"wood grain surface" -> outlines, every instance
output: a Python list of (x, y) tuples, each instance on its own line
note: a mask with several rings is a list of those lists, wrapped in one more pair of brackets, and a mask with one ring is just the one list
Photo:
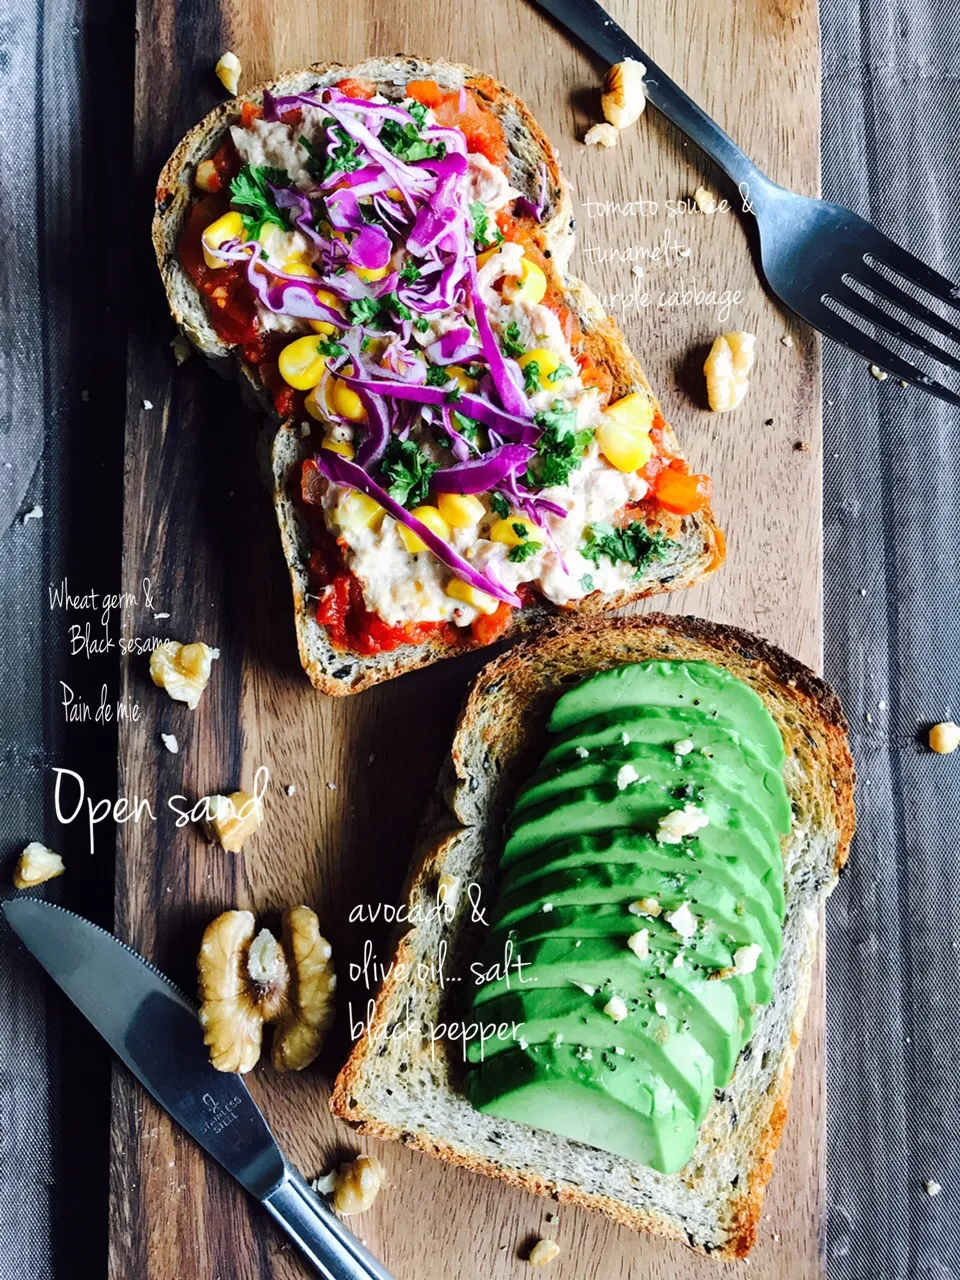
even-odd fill
[[(747, 235), (733, 211), (672, 217), (668, 204), (717, 179), (652, 110), (614, 151), (584, 148), (577, 139), (597, 116), (599, 68), (524, 1), (334, 0), (279, 6), (264, 0), (139, 0), (135, 101), (134, 286), (141, 304), (131, 310), (125, 467), (124, 586), (151, 578), (154, 611), (142, 614), (143, 633), (206, 641), (221, 648), (210, 688), (194, 714), (152, 689), (143, 658), (130, 659), (122, 672), (121, 692), (141, 705), (141, 720), (120, 730), (121, 793), (152, 798), (158, 820), (119, 827), (116, 931), (190, 989), (202, 927), (225, 907), (249, 907), (267, 919), (301, 899), (317, 908), (341, 973), (341, 1012), (366, 1002), (365, 988), (346, 979), (368, 936), (382, 957), (386, 930), (347, 924), (350, 905), (397, 899), (422, 805), (432, 785), (477, 656), (455, 660), (348, 700), (326, 700), (309, 689), (296, 658), (288, 586), (268, 498), (257, 472), (254, 425), (235, 393), (194, 358), (178, 370), (168, 347), (173, 333), (148, 245), (153, 182), (174, 142), (222, 96), (211, 68), (226, 47), (241, 56), (246, 84), (313, 61), (404, 51), (465, 62), (494, 73), (527, 101), (556, 145), (580, 206), (577, 268), (611, 306), (643, 361), (692, 462), (715, 476), (717, 510), (729, 536), (728, 565), (704, 587), (667, 600), (667, 607), (753, 628), (817, 667), (821, 647), (819, 347), (813, 335), (780, 314), (757, 282)], [(281, 1143), (308, 1178), (361, 1145), (377, 1151), (391, 1179), (372, 1211), (352, 1223), (399, 1280), (500, 1280), (525, 1274), (525, 1250), (540, 1231), (557, 1239), (563, 1252), (548, 1274), (559, 1280), (692, 1280), (736, 1272), (761, 1280), (804, 1280), (821, 1275), (823, 969), (816, 981), (788, 1125), (750, 1264), (718, 1264), (567, 1208), (547, 1227), (554, 1205), (389, 1144), (361, 1143), (327, 1112), (328, 1085), (348, 1046), (344, 1017), (316, 1069), (281, 1079), (264, 1063), (248, 1080)], [(809, 194), (818, 188), (818, 31), (815, 0), (664, 0), (658, 5), (612, 0), (613, 15), (730, 131), (774, 178)], [(263, 1214), (124, 1074), (116, 1074), (112, 1101), (111, 1280), (295, 1280), (308, 1270)], [(240, 858), (210, 847), (190, 827), (179, 829), (165, 799), (249, 787), (261, 763), (272, 771), (263, 829)], [(703, 412), (698, 366), (717, 331), (742, 327), (759, 335), (758, 367), (744, 408), (724, 417)], [(657, 298), (694, 278), (700, 288), (741, 291), (726, 317), (708, 305), (658, 306)], [(658, 213), (629, 210), (600, 217), (598, 202), (635, 202), (658, 201)], [(633, 308), (621, 298), (645, 286), (651, 305)], [(634, 246), (646, 246), (643, 278), (631, 273)], [(160, 731), (178, 735), (179, 755), (163, 750)], [(656, 244), (671, 258), (650, 260)]]

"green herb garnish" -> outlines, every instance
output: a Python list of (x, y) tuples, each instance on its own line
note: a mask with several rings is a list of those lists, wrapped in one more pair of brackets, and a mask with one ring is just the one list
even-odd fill
[(595, 589), (594, 580), (591, 574), (584, 574), (580, 579), (580, 585), (583, 591), (587, 594), (592, 593)]
[(412, 99), (407, 99), (404, 104), (405, 108), (414, 120), (419, 128), (423, 128), (426, 124), (427, 108), (421, 103)]
[(525, 365), (523, 369), (524, 385), (525, 390), (528, 395), (535, 394), (540, 388), (540, 369), (538, 361), (532, 360)]
[(506, 499), (501, 493), (495, 491), (490, 493), (489, 498), (489, 503), (491, 508), (500, 518), (505, 519), (509, 516), (509, 505)]
[(403, 123), (387, 118), (382, 124), (379, 135), (379, 141), (394, 155), (406, 162), (411, 163), (434, 157), (443, 157), (446, 152), (446, 143), (427, 141), (421, 137), (416, 123)]
[(388, 482), (387, 491), (392, 498), (410, 509), (425, 502), (431, 477), (438, 468), (438, 464), (430, 460), (424, 455), (416, 442), (410, 439), (403, 440), (391, 435), (381, 467), (383, 475)]
[(521, 331), (518, 322), (510, 322), (504, 329), (501, 344), (505, 354), (515, 358), (521, 356), (525, 349), (521, 339)]
[(425, 382), (427, 386), (436, 387), (445, 387), (450, 380), (450, 376), (443, 367), (432, 365), (427, 369)]
[(636, 567), (636, 578), (649, 563), (664, 560), (673, 544), (660, 529), (651, 529), (642, 521), (635, 521), (623, 528), (618, 528), (606, 523), (597, 523), (587, 527), (585, 541), (581, 549), (582, 556), (599, 566), (600, 556), (606, 556), (613, 562), (627, 563)]
[(322, 123), (324, 128), (331, 132), (337, 144), (335, 151), (328, 148), (319, 177), (324, 179), (336, 172), (351, 172), (361, 167), (363, 159), (359, 152), (359, 143), (331, 117), (326, 117)]
[(285, 170), (261, 166), (245, 165), (230, 182), (231, 202), (241, 213), (245, 232), (250, 239), (256, 239), (266, 224), (274, 224), (285, 231), (290, 228), (284, 212), (280, 210), (268, 185), (279, 186), (289, 186), (289, 177)]
[(503, 234), (495, 226), (491, 231), (489, 217), (485, 205), (479, 201), (471, 201), (469, 208), (473, 222), (473, 236), (475, 244), (482, 249), (502, 243), (504, 239)]
[(571, 472), (579, 468), (586, 448), (592, 438), (593, 430), (576, 430), (576, 410), (560, 400), (555, 400), (550, 410), (542, 411), (535, 415), (534, 421), (542, 429), (537, 444), (538, 456), (526, 472), (527, 484), (539, 488), (567, 485)]
[(508, 554), (508, 558), (511, 562), (518, 563), (522, 563), (536, 555), (542, 548), (543, 544), (535, 541), (527, 540), (511, 548)]
[(411, 260), (406, 263), (399, 272), (399, 278), (402, 282), (409, 283), (413, 283), (421, 278), (422, 272), (420, 268)]
[(360, 325), (370, 323), (378, 315), (380, 308), (379, 300), (369, 297), (364, 297), (349, 302), (350, 318), (354, 325)]
[(420, 317), (414, 320), (414, 327), (419, 332), (423, 333), (429, 331), (430, 323), (425, 317)]
[(324, 338), (321, 338), (317, 343), (317, 350), (322, 355), (329, 358), (338, 357), (345, 354), (345, 349), (343, 345), (338, 342)]
[(546, 380), (552, 384), (569, 377), (573, 375), (573, 369), (568, 365), (561, 362), (554, 371), (546, 375)]

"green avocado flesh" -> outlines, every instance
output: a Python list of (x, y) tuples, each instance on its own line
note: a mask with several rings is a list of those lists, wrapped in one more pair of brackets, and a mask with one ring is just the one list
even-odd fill
[(757, 1008), (769, 1001), (782, 942), (784, 890), (781, 838), (791, 827), (791, 806), (781, 773), (785, 755), (779, 728), (754, 690), (706, 662), (649, 661), (601, 672), (566, 692), (556, 703), (548, 726), (553, 735), (539, 768), (519, 792), (507, 828), (499, 890), (472, 1000), (472, 1020), (488, 1030), (468, 1045), (467, 1093), (477, 1109), (603, 1149), (670, 1174), (688, 1162), (716, 1089), (724, 1088), (753, 1029)]

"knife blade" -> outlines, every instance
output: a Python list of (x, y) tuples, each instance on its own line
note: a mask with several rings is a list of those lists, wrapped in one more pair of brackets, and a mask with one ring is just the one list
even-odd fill
[(159, 1104), (262, 1205), (299, 1246), (319, 1272), (330, 1280), (392, 1280), (382, 1267), (317, 1196), (282, 1153), (266, 1121), (239, 1075), (216, 1071), (208, 1059), (195, 1006), (163, 974), (119, 939), (71, 912), (38, 899), (24, 898), (3, 903), (3, 914), (22, 942)]

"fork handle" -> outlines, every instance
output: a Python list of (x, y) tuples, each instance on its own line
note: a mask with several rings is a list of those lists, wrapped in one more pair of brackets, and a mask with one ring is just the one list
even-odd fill
[(609, 65), (615, 64), (628, 57), (643, 63), (646, 68), (644, 81), (648, 100), (689, 137), (722, 169), (750, 202), (775, 186), (715, 121), (710, 118), (619, 26), (596, 0), (537, 0), (538, 6), (552, 16)]

